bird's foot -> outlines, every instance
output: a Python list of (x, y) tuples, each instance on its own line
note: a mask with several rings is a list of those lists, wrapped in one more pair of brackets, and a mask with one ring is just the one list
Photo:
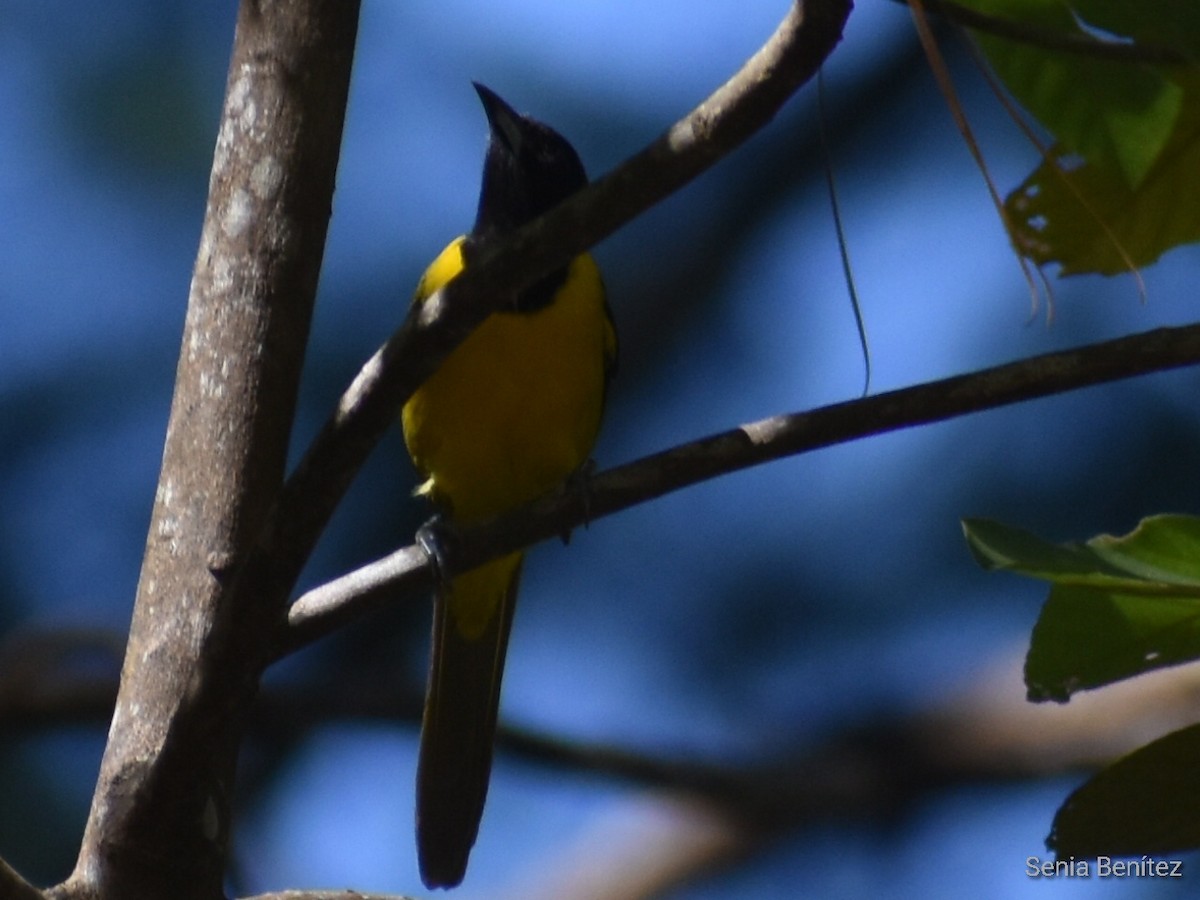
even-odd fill
[[(578, 495), (584, 511), (583, 525), (585, 529), (589, 526), (591, 517), (592, 485), (592, 478), (597, 468), (597, 464), (594, 459), (589, 458), (570, 474), (564, 481), (560, 489), (563, 496)], [(564, 545), (569, 545), (571, 534), (571, 529), (565, 529), (559, 534)]]
[(451, 581), (450, 573), (454, 547), (457, 537), (457, 532), (447, 518), (440, 513), (437, 513), (418, 528), (415, 537), (415, 542), (425, 554), (431, 564), (438, 587), (443, 590), (448, 589)]

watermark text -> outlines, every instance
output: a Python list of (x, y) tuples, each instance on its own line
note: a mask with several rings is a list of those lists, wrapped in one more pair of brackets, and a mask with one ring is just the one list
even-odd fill
[(1036, 856), (1028, 856), (1025, 861), (1025, 874), (1031, 878), (1094, 878), (1102, 879), (1121, 878), (1182, 878), (1184, 873), (1183, 860), (1158, 858), (1143, 854), (1140, 858), (1116, 858), (1105, 856), (1083, 858), (1069, 857), (1057, 859), (1046, 859)]

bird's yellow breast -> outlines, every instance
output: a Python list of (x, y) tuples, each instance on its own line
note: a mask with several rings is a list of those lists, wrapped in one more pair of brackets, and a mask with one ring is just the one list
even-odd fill
[[(453, 352), (405, 405), (402, 417), (405, 439), (415, 464), (429, 479), (420, 490), (448, 509), (455, 520), (469, 522), (489, 518), (550, 491), (587, 460), (596, 438), (604, 403), (607, 372), (615, 358), (616, 338), (605, 306), (603, 285), (596, 265), (589, 255), (580, 255), (572, 263), (552, 302), (533, 312), (495, 312)], [(462, 237), (451, 243), (432, 264), (419, 285), (415, 302), (421, 302), (462, 270)]]

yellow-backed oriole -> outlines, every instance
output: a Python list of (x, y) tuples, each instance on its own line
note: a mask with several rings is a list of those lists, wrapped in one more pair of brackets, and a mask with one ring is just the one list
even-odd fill
[[(509, 298), (464, 341), (404, 406), (402, 420), (407, 448), (426, 481), (418, 488), (453, 525), (485, 521), (554, 489), (588, 460), (600, 425), (607, 384), (616, 363), (617, 342), (599, 271), (590, 255), (584, 254)], [(422, 878), (429, 887), (450, 887), (460, 883), (477, 833), (488, 786), (502, 674), (522, 562), (518, 552), (451, 579), (435, 597), (432, 654), (417, 773), (417, 843)], [(490, 127), (476, 221), (470, 233), (452, 241), (423, 274), (412, 303), (420, 304), (469, 265), (479, 244), (520, 227), (555, 206), (587, 184), (586, 173), (574, 148), (552, 128), (516, 112), (490, 89), (476, 84)]]

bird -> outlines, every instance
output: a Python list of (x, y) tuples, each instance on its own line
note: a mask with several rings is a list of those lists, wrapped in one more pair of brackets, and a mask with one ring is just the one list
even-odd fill
[[(404, 404), (401, 417), (406, 446), (418, 472), (426, 479), (414, 492), (432, 500), (437, 521), (453, 527), (480, 523), (553, 491), (586, 470), (597, 437), (617, 356), (617, 337), (599, 268), (586, 252), (523, 289), (499, 299), (500, 304)], [(489, 784), (502, 677), (523, 560), (519, 551), (441, 581), (435, 591), (430, 665), (417, 764), (416, 826), (419, 869), (427, 888), (454, 887), (462, 881), (478, 831)], [(473, 82), (486, 116), (489, 130), (476, 217), (470, 232), (451, 241), (421, 277), (412, 302), (417, 308), (477, 259), (479, 249), (541, 216), (583, 188), (589, 181), (578, 153), (564, 137), (546, 124), (521, 114), (488, 87)]]

